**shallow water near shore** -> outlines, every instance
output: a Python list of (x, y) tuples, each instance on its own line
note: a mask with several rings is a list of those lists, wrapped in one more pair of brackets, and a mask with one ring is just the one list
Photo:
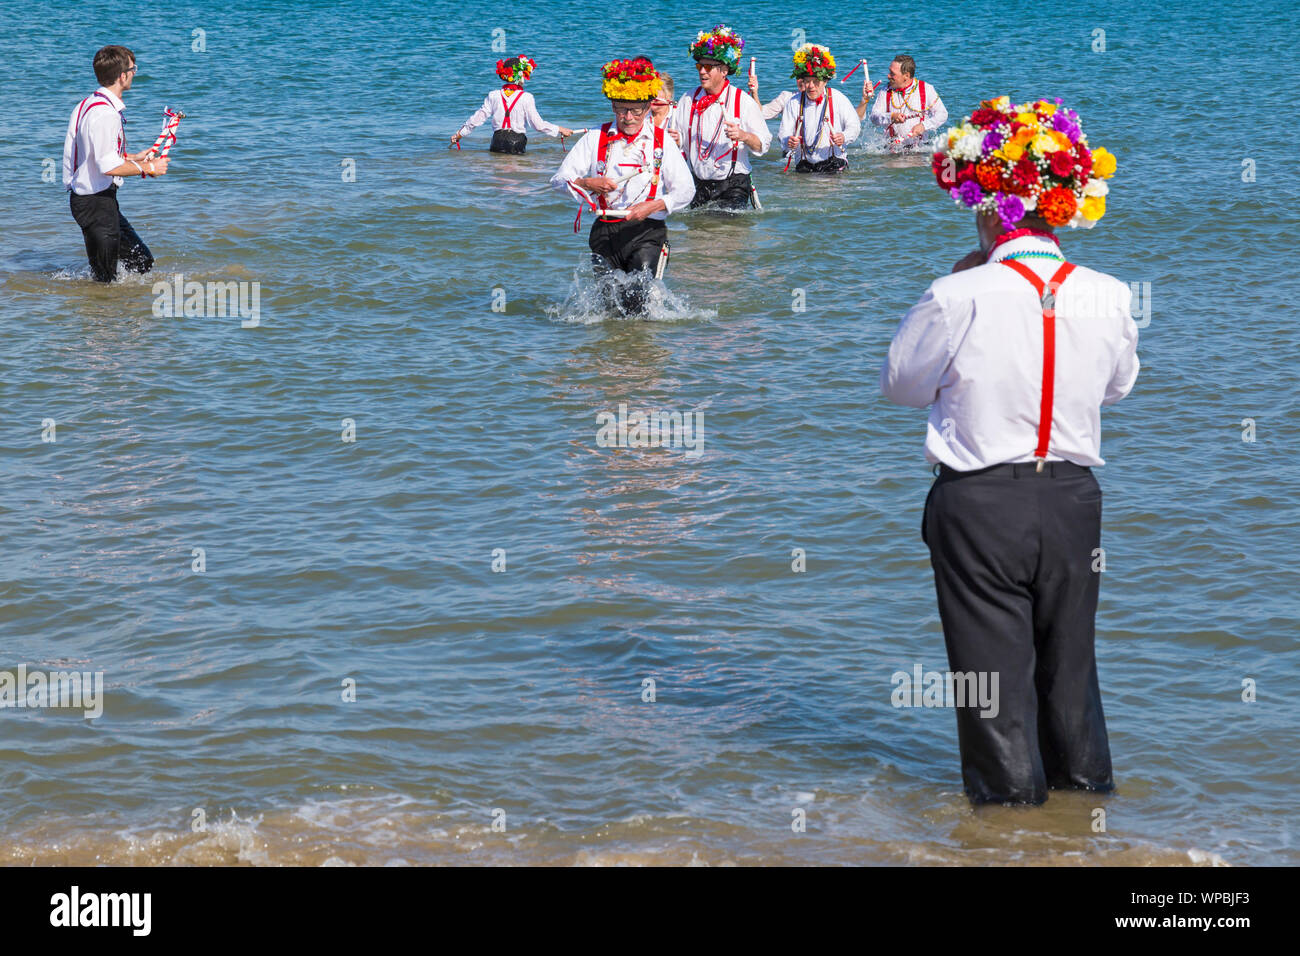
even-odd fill
[[(126, 98), (130, 149), (157, 135), (163, 105), (186, 110), (171, 176), (121, 188), (122, 209), (158, 258), (154, 274), (94, 285), (60, 184), (41, 181), (42, 159), (59, 159), (69, 111), (94, 86), (87, 60), (105, 39), (73, 6), (41, 12), (0, 1), (0, 37), (43, 67), (33, 78), (3, 78), (7, 242), (0, 254), (0, 541), (0, 669), (103, 672), (104, 715), (91, 721), (71, 709), (0, 709), (0, 861), (12, 864), (826, 864), (1297, 865), (1300, 486), (1287, 454), (1297, 443), (1295, 270), (1286, 240), (1300, 224), (1289, 135), (1243, 136), (1234, 114), (1241, 89), (1286, 102), (1295, 60), (1288, 4), (1251, 4), (1224, 18), (1176, 4), (1101, 4), (1086, 16), (919, 20), (913, 7), (886, 4), (825, 21), (823, 5), (758, 0), (728, 18), (757, 56), (765, 100), (785, 87), (792, 29), (884, 77), (890, 55), (908, 49), (957, 120), (989, 95), (1062, 96), (1120, 162), (1103, 222), (1062, 240), (1071, 259), (1147, 287), (1136, 389), (1103, 415), (1104, 572), (1096, 644), (1118, 793), (1054, 793), (1042, 808), (971, 808), (962, 793), (953, 713), (891, 705), (892, 673), (948, 669), (920, 518), (931, 475), (923, 458), (924, 412), (890, 405), (878, 393), (878, 369), (901, 314), (974, 243), (973, 223), (935, 188), (927, 160), (856, 143), (842, 177), (784, 176), (776, 149), (755, 163), (763, 214), (689, 213), (670, 219), (671, 263), (648, 320), (605, 315), (595, 303), (571, 200), (546, 185), (563, 156), (559, 142), (533, 133), (524, 156), (491, 156), (483, 128), (449, 151), (445, 141), (493, 85), (493, 28), (539, 62), (531, 87), (544, 118), (580, 128), (606, 119), (596, 73), (606, 58), (645, 52), (690, 90), (689, 40), (718, 15), (678, 0), (656, 5), (657, 31), (629, 42), (614, 20), (570, 31), (568, 4), (340, 7), (236, 2), (139, 8), (118, 40), (135, 49), (142, 71)], [(597, 414), (628, 409), (703, 414), (703, 449), (600, 447)], [(156, 316), (154, 282), (259, 282), (257, 327), (233, 316)]]

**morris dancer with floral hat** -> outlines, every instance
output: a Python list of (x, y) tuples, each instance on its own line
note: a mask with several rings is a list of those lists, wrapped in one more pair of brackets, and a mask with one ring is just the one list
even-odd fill
[(494, 131), (490, 147), (490, 152), (517, 154), (524, 153), (527, 141), (524, 130), (529, 127), (551, 136), (570, 136), (572, 130), (543, 121), (538, 112), (533, 95), (522, 88), (536, 66), (535, 61), (525, 55), (497, 61), (496, 72), (504, 84), (501, 89), (490, 91), (482, 105), (451, 138), (451, 144), (459, 147), (459, 140), (488, 119), (492, 120)]
[(902, 149), (920, 146), (927, 138), (947, 122), (948, 112), (934, 87), (915, 78), (916, 64), (911, 55), (901, 54), (891, 62), (886, 86), (877, 97), (870, 111), (870, 122), (877, 127), (882, 127), (891, 146)]
[(836, 70), (835, 60), (827, 48), (813, 44), (805, 44), (794, 53), (792, 77), (803, 82), (802, 92), (785, 104), (778, 136), (788, 153), (799, 158), (795, 172), (837, 173), (848, 168), (843, 147), (857, 138), (861, 129), (856, 109), (848, 97), (836, 89), (826, 87)]
[(1139, 370), (1130, 288), (1109, 275), (1066, 261), (1054, 230), (1063, 226), (1091, 226), (1103, 216), (1114, 156), (1090, 145), (1077, 115), (1056, 100), (1013, 105), (1003, 97), (986, 102), (943, 140), (933, 162), (937, 181), (961, 206), (974, 211), (980, 247), (957, 264), (953, 274), (937, 279), (901, 321), (881, 372), (881, 390), (892, 402), (931, 409), (924, 453), (939, 471), (925, 505), (921, 536), (928, 544), (950, 670), (994, 683), (993, 700), (956, 709), (964, 788), (973, 802), (1043, 803), (1050, 789), (1113, 790), (1112, 768), (1094, 651), (1102, 493), (1091, 468), (1105, 464), (1100, 455), (1100, 406), (1115, 404), (1131, 391)]
[[(628, 273), (646, 270), (661, 279), (667, 264), (669, 252), (665, 216), (687, 206), (695, 193), (692, 177), (679, 148), (663, 127), (648, 120), (652, 100), (660, 92), (661, 80), (649, 58), (640, 57), (611, 61), (602, 67), (603, 91), (610, 101), (616, 121), (586, 133), (566, 156), (550, 184), (577, 197), (581, 204), (573, 230), (577, 232), (584, 205), (597, 214), (588, 240), (597, 274), (617, 271)], [(621, 307), (629, 314), (645, 311), (646, 283), (620, 287)]]
[(700, 84), (693, 93), (684, 94), (678, 104), (676, 127), (684, 136), (683, 150), (695, 180), (696, 192), (692, 207), (714, 202), (725, 208), (736, 209), (757, 203), (752, 183), (750, 157), (763, 155), (772, 139), (759, 105), (752, 96), (728, 83), (728, 76), (738, 72), (744, 41), (728, 27), (720, 25), (708, 32), (701, 32), (690, 46), (690, 54), (696, 61)]

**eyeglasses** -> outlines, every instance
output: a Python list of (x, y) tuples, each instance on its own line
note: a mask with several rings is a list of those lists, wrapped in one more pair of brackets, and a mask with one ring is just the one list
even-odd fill
[(632, 116), (644, 116), (650, 106), (640, 107), (620, 107), (616, 106), (612, 108), (617, 116), (621, 116), (625, 115)]
[(134, 74), (138, 72), (138, 65), (133, 65), (125, 71), (125, 73)]
[(701, 61), (697, 61), (698, 68), (707, 71), (714, 71), (727, 69), (724, 64), (710, 63), (706, 63)]

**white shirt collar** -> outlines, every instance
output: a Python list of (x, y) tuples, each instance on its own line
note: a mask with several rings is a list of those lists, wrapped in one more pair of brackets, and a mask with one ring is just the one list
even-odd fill
[(123, 101), (107, 88), (101, 86), (97, 88), (96, 92), (103, 95), (113, 106), (120, 114), (125, 108)]

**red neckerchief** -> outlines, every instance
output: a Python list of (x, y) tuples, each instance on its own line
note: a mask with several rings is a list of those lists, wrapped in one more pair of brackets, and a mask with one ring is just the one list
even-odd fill
[(1059, 240), (1054, 233), (1028, 228), (1019, 228), (1001, 235), (994, 241), (985, 259), (990, 259), (999, 246), (1013, 240), (1027, 236), (1036, 236), (1050, 240), (1059, 246)]
[(502, 86), (503, 93), (511, 93), (522, 89), (522, 87), (514, 83), (507, 83)]
[(641, 135), (644, 126), (644, 122), (642, 126), (635, 133), (627, 134), (621, 132), (616, 129), (611, 129), (611, 134), (607, 142), (613, 143), (621, 139), (630, 144)]
[(726, 84), (718, 93), (706, 95), (692, 100), (691, 115), (701, 114), (717, 101), (720, 97), (724, 96), (730, 84)]

